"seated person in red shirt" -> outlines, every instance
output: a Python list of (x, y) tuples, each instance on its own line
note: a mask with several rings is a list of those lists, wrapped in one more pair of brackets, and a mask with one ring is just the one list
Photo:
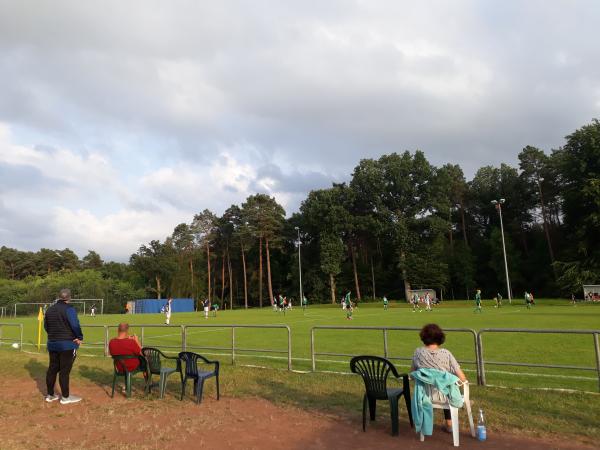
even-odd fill
[[(129, 326), (128, 323), (120, 323), (118, 327), (118, 333), (117, 337), (110, 340), (109, 345), (109, 351), (111, 356), (128, 355), (134, 355), (138, 356), (141, 355), (141, 347), (136, 335), (128, 335)], [(123, 364), (130, 372), (137, 369), (140, 364), (140, 359), (134, 358), (123, 360), (117, 365), (120, 366), (120, 371), (123, 371)]]

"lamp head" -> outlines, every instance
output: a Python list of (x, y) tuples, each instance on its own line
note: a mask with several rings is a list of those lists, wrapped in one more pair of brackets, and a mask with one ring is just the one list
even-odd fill
[(299, 231), (299, 227), (297, 226), (295, 226), (294, 229)]
[(496, 200), (492, 200), (491, 203), (491, 204), (496, 205), (498, 202)]
[(500, 201), (501, 204), (504, 204), (505, 203), (505, 199), (503, 198), (501, 198)]

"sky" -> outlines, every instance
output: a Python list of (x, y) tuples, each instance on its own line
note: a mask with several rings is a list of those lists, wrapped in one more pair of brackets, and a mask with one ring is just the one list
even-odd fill
[(191, 221), (193, 214), (208, 208), (219, 214), (257, 191), (274, 196), (291, 215), (309, 191), (347, 180), (360, 160), (392, 152), (423, 150), (432, 164), (459, 163), (469, 179), (481, 165), (516, 164), (518, 151), (530, 144), (548, 151), (561, 145), (566, 135), (600, 114), (600, 50), (597, 27), (600, 22), (600, 1), (429, 1), (415, 2), (367, 0), (239, 1), (73, 1), (0, 0), (0, 244), (25, 250), (69, 247), (82, 256), (94, 248), (106, 260), (127, 261), (142, 243), (167, 237), (178, 223)]

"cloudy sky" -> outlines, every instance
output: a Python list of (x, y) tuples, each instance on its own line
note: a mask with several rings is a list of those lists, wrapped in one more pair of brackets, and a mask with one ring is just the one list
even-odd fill
[(309, 190), (347, 179), (359, 159), (394, 151), (422, 149), (433, 163), (459, 162), (469, 177), (481, 165), (515, 162), (518, 151), (528, 143), (549, 150), (562, 144), (564, 135), (600, 114), (600, 47), (598, 43), (599, 1), (433, 1), (413, 2), (365, 0), (239, 1), (56, 1), (0, 0), (0, 244), (25, 249), (70, 247), (83, 256), (89, 248), (98, 250), (105, 259), (125, 260), (141, 243), (168, 235), (177, 223), (190, 221), (194, 213), (208, 207), (218, 213), (258, 191), (274, 195), (291, 214)]

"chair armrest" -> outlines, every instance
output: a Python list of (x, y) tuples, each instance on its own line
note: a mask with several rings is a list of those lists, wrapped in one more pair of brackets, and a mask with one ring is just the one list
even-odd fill
[(464, 402), (469, 402), (470, 397), (470, 393), (469, 384), (468, 380), (462, 381), (459, 380), (456, 384), (460, 387), (462, 387), (463, 394), (463, 398)]

